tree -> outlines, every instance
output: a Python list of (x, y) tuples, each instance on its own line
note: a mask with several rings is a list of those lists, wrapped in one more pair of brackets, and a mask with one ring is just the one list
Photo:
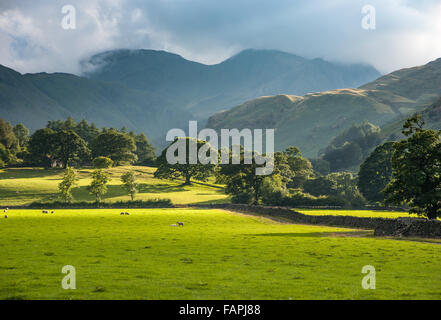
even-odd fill
[[(184, 185), (191, 185), (191, 179), (193, 178), (202, 181), (206, 181), (209, 176), (213, 175), (216, 164), (209, 163), (205, 164), (198, 162), (194, 164), (190, 164), (190, 140), (191, 138), (187, 137), (185, 138), (176, 138), (168, 147), (163, 150), (161, 154), (157, 159), (158, 169), (155, 171), (154, 176), (161, 179), (173, 179), (184, 178), (185, 180)], [(217, 158), (217, 151), (212, 148), (208, 142), (197, 139), (196, 144), (198, 154), (202, 150), (206, 150), (206, 154), (212, 154), (216, 153)], [(173, 156), (177, 157), (179, 152), (185, 153), (184, 162), (186, 163), (169, 163), (167, 156), (167, 152), (171, 147), (173, 152)], [(182, 150), (178, 147), (182, 145)]]
[(92, 156), (95, 158), (101, 156), (107, 157), (113, 160), (117, 166), (123, 163), (132, 163), (136, 162), (137, 158), (134, 152), (136, 151), (136, 146), (133, 138), (127, 134), (119, 132), (113, 129), (108, 129), (110, 130), (106, 130), (97, 136), (90, 144), (90, 148), (92, 151)]
[(336, 195), (337, 193), (337, 182), (334, 180), (326, 176), (321, 176), (316, 178), (308, 180), (303, 184), (303, 190), (307, 193), (314, 196), (331, 195)]
[(107, 184), (110, 180), (110, 174), (106, 172), (101, 169), (96, 169), (91, 173), (91, 177), (92, 179), (91, 183), (87, 188), (90, 194), (94, 195), (96, 199), (96, 202), (100, 202), (102, 197), (107, 191)]
[[(239, 203), (258, 204), (262, 196), (264, 179), (268, 177), (264, 175), (256, 175), (256, 169), (263, 166), (256, 164), (254, 153), (252, 159), (252, 163), (248, 164), (244, 163), (245, 155), (243, 148), (241, 148), (240, 159), (240, 164), (234, 164), (231, 160), (232, 154), (230, 151), (230, 160), (228, 164), (223, 164), (219, 165), (220, 168), (219, 173), (223, 176), (222, 180), (226, 183), (225, 192), (232, 196), (232, 203)], [(272, 174), (276, 174), (274, 170)], [(280, 182), (283, 180), (280, 177)]]
[(101, 169), (111, 168), (112, 167), (114, 163), (112, 159), (106, 157), (100, 156), (101, 157), (96, 157), (92, 162), (94, 168)]
[(18, 124), (13, 127), (13, 131), (18, 141), (20, 148), (22, 148), (26, 147), (29, 141), (29, 136), (30, 132), (28, 128), (23, 124), (19, 123), (21, 124)]
[(435, 219), (441, 215), (441, 131), (429, 129), (424, 129), (424, 121), (419, 113), (407, 120), (403, 127), (403, 133), (406, 138), (393, 144), (394, 151), (392, 158), (392, 176), (391, 180), (384, 190), (387, 202), (399, 205), (404, 203), (410, 206), (410, 213), (414, 213), (425, 216), (430, 219)]
[(90, 151), (87, 146), (86, 142), (77, 134), (71, 130), (67, 131), (63, 131), (57, 132), (54, 137), (55, 156), (62, 164), (63, 168), (66, 168), (72, 160), (79, 161), (86, 161), (90, 156)]
[(55, 133), (52, 129), (46, 128), (36, 130), (31, 137), (29, 143), (29, 152), (28, 159), (26, 159), (30, 164), (40, 166), (46, 167), (50, 167), (56, 159), (55, 158), (56, 153), (55, 140)]
[(391, 160), (394, 148), (393, 147), (393, 142), (387, 142), (377, 147), (366, 159), (361, 165), (359, 171), (357, 184), (360, 191), (366, 199), (372, 202), (384, 202), (384, 197), (383, 190), (390, 181), (392, 173), (392, 165)]
[(309, 160), (303, 157), (299, 148), (293, 146), (289, 146), (283, 153), (284, 157), (283, 161), (277, 161), (276, 157), (276, 167), (282, 172), (281, 175), (283, 176), (284, 169), (280, 168), (283, 162), (287, 165), (292, 175), (289, 182), (288, 182), (287, 186), (293, 188), (298, 188), (302, 187), (303, 183), (312, 175), (313, 171), (312, 166)]
[(129, 171), (127, 172), (121, 176), (121, 181), (123, 182), (123, 186), (131, 196), (131, 200), (133, 201), (135, 196), (138, 191), (138, 185), (136, 182), (135, 175), (133, 171)]
[(359, 165), (363, 158), (363, 151), (357, 143), (353, 142), (346, 142), (344, 145), (338, 148), (330, 149), (327, 152), (322, 158), (330, 163), (330, 168), (333, 172), (353, 167)]
[(12, 149), (17, 147), (18, 145), (18, 140), (14, 133), (13, 128), (10, 123), (6, 122), (2, 119), (0, 119), (0, 143), (4, 145), (6, 149)]
[(139, 133), (141, 134), (137, 135), (133, 132), (130, 132), (130, 135), (134, 140), (136, 147), (136, 154), (138, 159), (138, 163), (142, 165), (149, 165), (153, 164), (156, 157), (155, 154), (155, 149), (151, 143), (149, 141), (144, 133)]
[(77, 180), (77, 176), (76, 172), (73, 168), (68, 166), (65, 170), (62, 180), (59, 185), (60, 194), (60, 198), (65, 202), (71, 202), (73, 198), (71, 191)]
[(313, 172), (314, 170), (315, 175), (328, 175), (330, 172), (330, 163), (327, 161), (323, 159), (319, 158), (315, 158), (313, 159), (309, 159), (313, 167)]
[(84, 140), (88, 143), (89, 143), (95, 138), (99, 135), (100, 131), (99, 130), (95, 125), (94, 123), (89, 124), (85, 119), (82, 119), (76, 126), (74, 131)]

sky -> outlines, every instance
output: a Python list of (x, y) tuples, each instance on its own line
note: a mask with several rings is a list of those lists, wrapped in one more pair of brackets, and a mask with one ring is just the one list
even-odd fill
[[(369, 63), (385, 74), (401, 68), (424, 64), (441, 56), (441, 0), (210, 0), (0, 0), (0, 63), (23, 73), (46, 72), (58, 72), (81, 73), (80, 62), (97, 53), (118, 48), (164, 50), (182, 55), (187, 59), (207, 64), (218, 63), (245, 49), (273, 49), (285, 51), (309, 58), (321, 58), (331, 61), (347, 63)], [(62, 13), (62, 8), (67, 5), (75, 7), (75, 29), (63, 28), (62, 20), (66, 21), (67, 12)], [(375, 9), (375, 26), (373, 26), (372, 11), (361, 11), (367, 5)], [(370, 29), (363, 28), (362, 20), (369, 22)]]

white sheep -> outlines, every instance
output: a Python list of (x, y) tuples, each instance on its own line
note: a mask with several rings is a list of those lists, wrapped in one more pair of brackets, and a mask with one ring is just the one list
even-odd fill
[(178, 225), (174, 224), (169, 225), (172, 227), (176, 227)]

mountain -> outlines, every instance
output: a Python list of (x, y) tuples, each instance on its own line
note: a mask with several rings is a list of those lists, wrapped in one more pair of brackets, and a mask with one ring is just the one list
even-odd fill
[(45, 126), (48, 120), (55, 120), (72, 116), (77, 120), (84, 118), (100, 126), (115, 127), (125, 126), (128, 130), (144, 131), (155, 144), (161, 147), (165, 144), (164, 134), (171, 128), (187, 128), (189, 120), (197, 119), (205, 122), (207, 118), (215, 113), (259, 96), (283, 93), (303, 94), (316, 91), (358, 85), (374, 79), (380, 75), (373, 67), (365, 65), (345, 65), (327, 62), (320, 59), (306, 59), (292, 54), (269, 50), (246, 50), (216, 65), (206, 65), (187, 60), (178, 55), (162, 51), (148, 50), (115, 50), (95, 55), (82, 62), (84, 72), (82, 76), (63, 73), (54, 73), (22, 74), (0, 65), (0, 117), (14, 123), (22, 122), (32, 130)]
[[(84, 118), (95, 123), (99, 126), (115, 127), (119, 128), (123, 126), (136, 131), (144, 131), (150, 136), (154, 136), (156, 132), (162, 132), (165, 125), (176, 126), (182, 126), (187, 123), (182, 120), (191, 116), (187, 113), (168, 109), (160, 104), (164, 99), (148, 92), (128, 88), (122, 85), (96, 81), (70, 74), (58, 73), (51, 74), (43, 73), (23, 75), (11, 69), (0, 66), (0, 117), (14, 123), (22, 122), (32, 130), (44, 127), (48, 120), (64, 119), (69, 116), (73, 116), (77, 120)], [(176, 118), (169, 118), (171, 113), (175, 114)]]
[(332, 138), (355, 123), (359, 123), (366, 120), (378, 126), (383, 126), (396, 120), (401, 119), (410, 113), (423, 109), (432, 103), (441, 96), (441, 58), (422, 66), (399, 70), (355, 89), (338, 89), (299, 96), (293, 95), (281, 95), (262, 97), (247, 102), (224, 112), (219, 113), (209, 118), (207, 127), (215, 129), (228, 128), (275, 128), (275, 146), (278, 151), (291, 145), (298, 146), (307, 157), (316, 157), (319, 150), (327, 146)]
[(198, 119), (204, 119), (217, 112), (259, 96), (290, 93), (300, 95), (312, 92), (361, 85), (380, 76), (379, 72), (371, 66), (365, 65), (345, 65), (327, 62), (321, 59), (307, 59), (288, 53), (272, 50), (256, 50), (248, 49), (216, 65), (206, 65), (189, 61), (178, 55), (162, 51), (148, 50), (120, 50), (107, 52), (96, 55), (82, 63), (93, 71), (84, 72), (88, 78), (109, 82), (122, 83), (131, 88), (142, 90), (146, 89), (171, 98), (173, 108), (182, 109), (190, 112)]

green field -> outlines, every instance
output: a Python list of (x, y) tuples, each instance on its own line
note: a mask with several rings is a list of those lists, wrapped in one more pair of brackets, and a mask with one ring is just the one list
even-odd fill
[[(220, 210), (186, 209), (133, 209), (130, 216), (121, 216), (118, 210), (58, 210), (53, 214), (43, 214), (38, 210), (10, 210), (8, 219), (0, 219), (0, 299), (441, 299), (441, 266), (439, 262), (441, 248), (439, 244), (414, 241), (373, 238), (371, 232), (338, 228), (284, 224), (258, 217), (242, 215)], [(375, 290), (364, 290), (361, 286), (362, 275), (361, 270), (365, 264), (376, 267), (377, 281)], [(63, 290), (60, 283), (65, 275), (60, 271), (65, 264), (76, 267), (77, 290)], [(177, 221), (184, 221), (185, 227), (171, 227)]]
[[(146, 200), (156, 198), (170, 198), (174, 204), (187, 204), (208, 202), (212, 203), (227, 202), (227, 197), (220, 186), (213, 183), (213, 180), (206, 183), (195, 183), (191, 186), (183, 186), (183, 181), (174, 181), (155, 179), (153, 175), (155, 168), (139, 166), (131, 166), (129, 167), (116, 167), (107, 170), (111, 173), (112, 179), (108, 187), (108, 192), (103, 198), (104, 201), (109, 202), (124, 200), (130, 200), (130, 197), (121, 186), (120, 176), (129, 170), (134, 170), (136, 174), (136, 178), (140, 185), (140, 189), (135, 200)], [(58, 185), (61, 180), (64, 171), (59, 169), (11, 168), (9, 169), (0, 169), (0, 205), (8, 206), (29, 204), (34, 201), (50, 202), (57, 199)], [(89, 194), (86, 188), (90, 182), (89, 175), (92, 169), (82, 169), (78, 171), (80, 179), (78, 185), (73, 190), (73, 195), (76, 201), (93, 201), (94, 197)]]
[[(12, 209), (8, 211), (8, 218), (0, 218), (0, 299), (441, 299), (441, 266), (438, 262), (441, 255), (440, 241), (413, 239), (374, 238), (371, 231), (318, 226), (307, 226), (276, 222), (262, 217), (243, 215), (222, 210), (190, 209), (142, 209), (130, 210), (131, 215), (121, 217), (119, 209), (56, 210), (55, 214), (44, 214), (39, 210)], [(197, 182), (190, 186), (182, 186), (183, 181), (158, 180), (153, 177), (154, 167), (117, 167), (109, 169), (112, 179), (103, 201), (110, 202), (130, 199), (121, 186), (120, 175), (134, 169), (141, 187), (136, 199), (170, 198), (174, 204), (220, 203), (229, 201), (221, 186), (215, 184), (213, 179), (205, 183)], [(57, 199), (57, 187), (63, 172), (59, 169), (12, 168), (0, 170), (0, 206), (26, 205), (34, 201), (50, 202)], [(313, 215), (344, 215), (393, 218), (409, 215), (404, 212), (357, 210), (321, 210), (297, 209), (303, 213)], [(87, 191), (90, 169), (80, 169), (80, 181), (73, 191), (75, 201), (94, 201)], [(361, 286), (362, 275), (361, 270), (364, 265), (374, 265), (377, 273), (377, 290), (364, 290)], [(64, 275), (60, 271), (65, 264), (76, 267), (77, 290), (63, 290), (61, 284)], [(184, 221), (185, 227), (172, 227), (178, 221)]]

